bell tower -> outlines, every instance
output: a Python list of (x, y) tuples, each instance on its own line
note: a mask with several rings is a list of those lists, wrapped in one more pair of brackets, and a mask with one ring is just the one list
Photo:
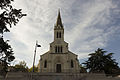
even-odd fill
[(50, 52), (53, 53), (64, 53), (68, 52), (68, 42), (67, 44), (64, 40), (64, 27), (62, 23), (61, 14), (60, 16), (60, 11), (59, 9), (56, 23), (54, 26), (54, 40), (50, 45)]
[(56, 40), (60, 41), (63, 40), (64, 42), (64, 29), (61, 18), (60, 11), (59, 9), (57, 20), (56, 23), (54, 27), (54, 42)]

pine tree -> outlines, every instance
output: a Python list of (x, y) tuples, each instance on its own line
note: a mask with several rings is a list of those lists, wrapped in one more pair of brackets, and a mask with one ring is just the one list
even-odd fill
[(118, 64), (115, 59), (112, 59), (112, 57), (113, 53), (109, 53), (107, 54), (106, 55), (107, 51), (105, 51), (102, 49), (98, 48), (94, 53), (89, 54), (90, 57), (89, 58), (85, 63), (82, 63), (85, 65), (86, 69), (90, 70), (88, 71), (94, 73), (105, 72), (105, 74), (114, 75), (115, 73), (115, 75), (119, 72), (114, 73), (116, 72), (114, 71), (119, 71), (120, 70)]

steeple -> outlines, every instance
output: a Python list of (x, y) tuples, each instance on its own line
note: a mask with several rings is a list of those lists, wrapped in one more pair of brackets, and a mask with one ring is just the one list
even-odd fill
[(63, 26), (60, 13), (60, 9), (59, 8), (58, 15), (55, 27), (61, 26), (59, 27), (63, 28)]
[(68, 42), (67, 44), (64, 40), (64, 29), (61, 18), (60, 13), (60, 9), (58, 12), (58, 15), (56, 23), (54, 27), (54, 40), (50, 45), (50, 49), (51, 53), (67, 53), (68, 51)]

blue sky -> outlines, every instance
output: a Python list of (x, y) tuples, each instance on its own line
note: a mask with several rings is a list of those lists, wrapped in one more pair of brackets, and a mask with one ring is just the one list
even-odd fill
[(27, 16), (21, 19), (17, 26), (10, 29), (12, 31), (10, 32), (5, 35), (7, 39), (10, 39), (10, 44), (12, 45), (16, 58), (14, 62), (13, 60), (12, 66), (22, 60), (26, 61), (28, 66), (30, 67), (32, 66), (34, 49), (35, 45), (35, 41), (38, 40), (39, 44), (41, 44), (42, 48), (37, 48), (36, 65), (37, 65), (40, 58), (40, 55), (48, 51), (49, 49), (49, 45), (53, 40), (53, 30), (55, 22), (56, 22), (58, 10), (60, 7), (62, 20), (65, 30), (65, 41), (69, 43), (69, 50), (73, 52), (78, 55), (79, 60), (80, 58), (80, 64), (88, 58), (88, 54), (93, 52), (98, 48), (102, 48), (109, 52), (112, 52), (116, 54), (112, 57), (116, 59), (120, 66), (120, 15), (120, 0), (16, 0), (13, 4), (15, 7), (24, 9), (23, 10), (23, 12), (27, 14)]

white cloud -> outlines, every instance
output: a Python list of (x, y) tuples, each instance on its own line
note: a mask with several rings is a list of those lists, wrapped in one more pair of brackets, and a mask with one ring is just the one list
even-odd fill
[[(111, 9), (113, 9), (117, 7), (117, 6), (113, 4), (111, 0), (89, 0), (85, 2), (86, 1), (80, 0), (33, 0), (16, 0), (14, 4), (16, 7), (21, 8), (24, 10), (22, 11), (28, 15), (21, 20), (20, 21), (17, 26), (11, 29), (11, 45), (13, 46), (17, 60), (24, 60), (29, 64), (27, 65), (32, 66), (35, 42), (37, 39), (42, 46), (42, 47), (37, 49), (37, 55), (36, 64), (37, 64), (41, 54), (42, 54), (47, 51), (48, 51), (49, 47), (49, 43), (53, 41), (53, 28), (56, 21), (57, 16), (57, 12), (59, 8), (61, 9), (61, 13), (63, 22), (65, 27), (65, 40), (71, 44), (69, 45), (71, 50), (79, 55), (79, 58), (87, 57), (87, 55), (88, 53), (93, 51), (97, 48), (99, 47), (103, 48), (106, 47), (111, 35), (113, 35), (119, 28), (119, 26), (115, 28), (107, 24), (111, 23), (112, 18), (111, 15)], [(118, 12), (120, 11), (116, 10), (114, 11)]]

